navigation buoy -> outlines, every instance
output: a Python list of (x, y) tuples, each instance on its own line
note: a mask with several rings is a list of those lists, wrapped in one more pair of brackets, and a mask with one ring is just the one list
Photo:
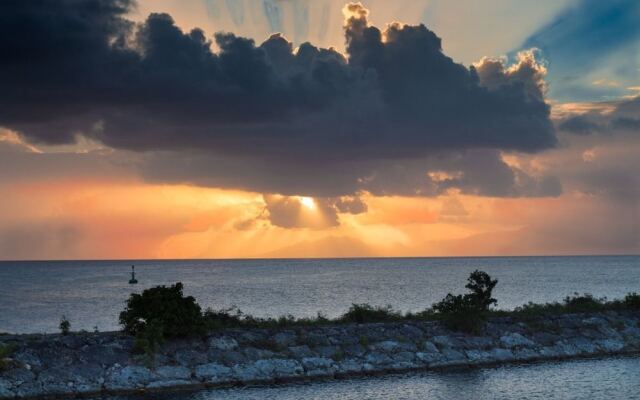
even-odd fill
[(131, 279), (129, 280), (129, 284), (137, 284), (138, 282), (138, 281), (135, 277), (135, 272), (134, 265), (132, 265), (131, 268), (132, 269), (131, 274)]

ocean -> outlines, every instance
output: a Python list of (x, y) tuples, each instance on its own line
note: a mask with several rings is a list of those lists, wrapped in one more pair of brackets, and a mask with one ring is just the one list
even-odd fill
[[(156, 285), (168, 285), (179, 281), (184, 284), (186, 294), (194, 296), (202, 307), (220, 309), (234, 306), (246, 313), (258, 316), (277, 316), (290, 314), (297, 317), (314, 316), (319, 312), (331, 317), (339, 316), (353, 303), (368, 303), (378, 305), (390, 305), (401, 311), (418, 311), (428, 307), (449, 293), (462, 293), (468, 274), (478, 268), (500, 280), (493, 295), (498, 299), (498, 308), (511, 308), (529, 302), (544, 302), (560, 300), (575, 292), (592, 294), (598, 297), (619, 298), (630, 292), (640, 292), (640, 256), (577, 256), (573, 257), (480, 257), (458, 258), (296, 259), (210, 260), (38, 261), (0, 261), (0, 332), (21, 333), (56, 332), (62, 314), (70, 321), (72, 330), (115, 330), (119, 328), (117, 319), (129, 294)], [(128, 284), (131, 264), (136, 266), (138, 285)]]

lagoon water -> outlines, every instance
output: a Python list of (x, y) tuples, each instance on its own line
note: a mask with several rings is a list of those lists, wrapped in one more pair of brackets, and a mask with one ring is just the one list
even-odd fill
[[(281, 260), (191, 260), (169, 261), (86, 261), (0, 262), (0, 331), (16, 333), (37, 332), (56, 332), (62, 314), (68, 318), (74, 330), (118, 330), (117, 316), (124, 306), (124, 301), (132, 291), (138, 292), (150, 286), (183, 282), (186, 294), (193, 295), (203, 307), (223, 308), (236, 306), (247, 313), (259, 316), (277, 316), (287, 314), (298, 316), (315, 316), (319, 310), (330, 317), (338, 316), (353, 303), (389, 304), (403, 311), (417, 311), (429, 306), (451, 292), (462, 292), (468, 273), (481, 268), (500, 280), (494, 294), (500, 308), (512, 308), (530, 301), (541, 302), (560, 300), (567, 295), (577, 292), (616, 298), (633, 291), (640, 292), (640, 256), (585, 256), (581, 257), (514, 257), (436, 258), (332, 259)], [(128, 285), (131, 264), (135, 264), (139, 285)]]

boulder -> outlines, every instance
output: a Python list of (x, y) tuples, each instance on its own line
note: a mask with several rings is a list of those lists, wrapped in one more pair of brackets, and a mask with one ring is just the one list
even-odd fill
[(232, 375), (232, 371), (229, 367), (216, 363), (208, 363), (199, 365), (195, 369), (195, 377), (202, 381), (213, 383), (219, 383), (228, 381)]
[(236, 340), (232, 338), (228, 337), (213, 337), (209, 339), (209, 347), (214, 349), (223, 350), (232, 350), (237, 348), (238, 344)]
[(535, 343), (529, 339), (518, 333), (513, 332), (500, 337), (500, 341), (502, 345), (509, 348), (522, 347), (530, 347), (535, 345)]
[(191, 379), (191, 370), (183, 366), (162, 366), (157, 368), (155, 372), (161, 378), (165, 380), (187, 380)]

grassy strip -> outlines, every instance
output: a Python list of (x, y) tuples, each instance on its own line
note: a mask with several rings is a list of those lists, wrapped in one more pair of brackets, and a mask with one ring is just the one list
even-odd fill
[[(397, 322), (408, 320), (416, 320), (431, 321), (444, 319), (443, 315), (431, 308), (415, 313), (409, 312), (403, 313), (389, 306), (382, 307), (365, 304), (353, 304), (346, 313), (336, 319), (330, 319), (320, 313), (314, 318), (296, 318), (290, 315), (277, 318), (260, 318), (245, 314), (237, 309), (213, 310), (209, 309), (205, 311), (204, 316), (208, 330), (213, 330), (225, 328), (278, 328), (359, 323)], [(568, 296), (561, 302), (554, 302), (541, 304), (529, 303), (511, 310), (491, 310), (487, 312), (487, 317), (511, 317), (522, 320), (526, 320), (534, 317), (573, 313), (591, 313), (609, 311), (640, 311), (640, 294), (634, 293), (627, 294), (623, 299), (611, 300), (604, 298), (596, 298), (589, 294), (581, 295), (575, 292), (573, 296)]]

